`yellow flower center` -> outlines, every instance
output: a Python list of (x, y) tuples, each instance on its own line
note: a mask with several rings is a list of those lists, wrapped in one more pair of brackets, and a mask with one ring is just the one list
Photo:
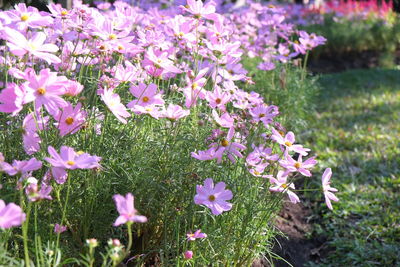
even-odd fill
[(68, 165), (72, 166), (76, 163), (73, 161), (67, 161), (67, 163)]
[(208, 200), (212, 202), (215, 201), (216, 197), (214, 195), (210, 195), (208, 198)]
[(291, 142), (287, 141), (285, 143), (286, 146), (291, 147), (293, 144)]
[(221, 144), (223, 147), (227, 147), (229, 145), (229, 141), (228, 141), (225, 139), (224, 138), (221, 142)]
[(124, 50), (124, 47), (122, 45), (118, 45), (117, 49), (118, 47), (118, 50)]
[(24, 14), (20, 17), (21, 21), (27, 21), (29, 19), (29, 15), (28, 14)]
[(75, 120), (71, 117), (67, 117), (65, 120), (65, 122), (67, 125), (71, 125), (74, 121)]
[(219, 104), (223, 101), (219, 98), (218, 98), (215, 100), (217, 104)]
[(301, 167), (301, 163), (300, 162), (296, 162), (294, 165), (295, 168), (299, 169)]
[(40, 95), (44, 95), (46, 93), (46, 89), (42, 87), (41, 87), (37, 89), (37, 93)]
[(288, 188), (288, 185), (285, 183), (280, 186), (285, 189)]
[(194, 91), (198, 86), (198, 83), (194, 82), (191, 86), (191, 87)]
[(261, 118), (265, 117), (265, 114), (261, 113), (260, 115), (259, 113), (259, 118)]
[(142, 98), (143, 103), (144, 101), (146, 104), (149, 100), (149, 97), (145, 96)]
[(77, 155), (81, 155), (85, 153), (84, 151), (77, 151), (76, 153)]
[(68, 11), (64, 10), (62, 12), (61, 10), (61, 15), (64, 16), (66, 16), (68, 13)]
[(260, 175), (260, 172), (256, 171), (254, 171), (255, 176), (256, 175)]
[(118, 38), (117, 37), (115, 34), (110, 34), (109, 37), (110, 40), (114, 40)]

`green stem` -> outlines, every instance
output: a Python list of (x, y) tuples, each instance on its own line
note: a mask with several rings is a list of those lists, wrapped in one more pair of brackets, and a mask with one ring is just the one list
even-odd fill
[(30, 201), (28, 204), (26, 215), (26, 219), (24, 223), (23, 224), (22, 230), (23, 234), (24, 255), (25, 259), (25, 266), (29, 267), (30, 265), (29, 253), (28, 242), (28, 231), (29, 217), (32, 203)]

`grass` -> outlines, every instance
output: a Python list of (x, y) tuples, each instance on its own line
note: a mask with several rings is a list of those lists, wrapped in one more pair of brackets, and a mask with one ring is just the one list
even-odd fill
[(306, 135), (307, 147), (312, 147), (318, 156), (321, 172), (326, 167), (332, 167), (334, 173), (331, 181), (333, 186), (339, 189), (340, 203), (334, 203), (334, 212), (329, 212), (324, 204), (315, 207), (314, 212), (322, 218), (316, 225), (314, 234), (326, 236), (328, 240), (329, 250), (321, 263), (310, 263), (310, 266), (395, 266), (399, 264), (400, 246), (400, 147), (399, 143), (400, 129), (400, 70), (376, 69), (374, 70), (354, 70), (336, 74), (323, 75), (319, 80), (322, 88), (318, 103), (315, 119)]

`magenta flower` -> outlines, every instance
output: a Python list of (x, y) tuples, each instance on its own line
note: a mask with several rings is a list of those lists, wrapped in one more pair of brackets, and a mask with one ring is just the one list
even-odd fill
[(34, 74), (26, 76), (27, 82), (23, 84), (27, 93), (25, 100), (26, 103), (34, 101), (37, 111), (43, 105), (48, 112), (54, 117), (58, 114), (60, 108), (65, 107), (69, 104), (60, 96), (66, 93), (65, 85), (68, 81), (66, 77), (62, 76), (57, 76), (57, 72), (51, 72), (49, 68), (40, 70), (39, 75)]
[(278, 107), (273, 105), (268, 106), (264, 104), (262, 104), (250, 109), (249, 112), (255, 122), (257, 122), (261, 121), (266, 126), (269, 124), (273, 122), (273, 118), (277, 116), (279, 114)]
[(22, 110), (24, 102), (25, 94), (26, 94), (25, 90), (21, 87), (14, 83), (11, 83), (7, 84), (6, 88), (2, 89), (0, 93), (0, 112), (12, 113), (13, 116), (20, 112)]
[(64, 136), (68, 134), (72, 134), (77, 132), (82, 127), (85, 122), (86, 116), (87, 115), (85, 111), (81, 109), (81, 103), (78, 103), (75, 107), (75, 109), (69, 102), (66, 107), (64, 107), (62, 111), (60, 111), (56, 118), (59, 122), (58, 123), (58, 128), (60, 132), (60, 136)]
[(216, 123), (220, 126), (224, 128), (232, 128), (234, 125), (234, 119), (230, 116), (228, 112), (226, 112), (222, 115), (220, 117), (215, 109), (213, 109), (212, 112), (213, 117)]
[(23, 132), (23, 143), (25, 152), (29, 155), (31, 155), (35, 153), (40, 150), (40, 145), (39, 145), (41, 141), (39, 136), (37, 132), (39, 128), (39, 130), (44, 130), (47, 124), (49, 118), (45, 117), (41, 118), (39, 114), (36, 115), (36, 122), (34, 117), (32, 113), (34, 112), (30, 113), (24, 118), (22, 127), (24, 131)]
[(46, 35), (42, 32), (37, 32), (33, 35), (32, 39), (28, 39), (22, 34), (18, 31), (17, 31), (7, 27), (3, 29), (3, 34), (8, 42), (7, 41), (7, 45), (12, 53), (17, 56), (21, 57), (28, 53), (29, 54), (46, 61), (50, 64), (53, 63), (61, 63), (61, 59), (51, 53), (57, 52), (59, 49), (57, 45), (51, 44), (44, 44), (46, 39)]
[(300, 200), (298, 196), (293, 192), (289, 189), (295, 189), (295, 187), (293, 183), (288, 184), (287, 181), (287, 173), (283, 172), (284, 171), (279, 171), (277, 175), (277, 178), (270, 178), (270, 182), (275, 185), (269, 188), (270, 191), (275, 192), (286, 192), (288, 195), (291, 202), (295, 204), (299, 202), (300, 202)]
[(127, 223), (128, 222), (134, 222), (143, 223), (147, 222), (147, 218), (146, 217), (141, 215), (137, 215), (137, 211), (134, 207), (134, 196), (130, 193), (128, 193), (125, 197), (121, 195), (118, 194), (113, 197), (114, 200), (118, 211), (120, 215), (116, 220), (113, 225), (116, 226)]
[(229, 129), (227, 137), (222, 139), (219, 143), (214, 143), (209, 146), (216, 148), (215, 157), (217, 159), (217, 163), (221, 163), (222, 161), (222, 157), (225, 153), (229, 159), (234, 163), (236, 163), (236, 160), (234, 156), (241, 158), (243, 157), (239, 150), (242, 150), (246, 148), (246, 146), (242, 144), (232, 141), (233, 138), (235, 133), (233, 127)]
[(211, 14), (212, 15), (215, 14), (216, 9), (215, 7), (215, 3), (212, 1), (208, 2), (207, 4), (203, 5), (203, 2), (200, 0), (187, 0), (187, 6), (180, 6), (182, 9), (192, 14), (197, 19), (199, 19), (203, 17), (208, 18), (212, 18)]
[(216, 86), (213, 92), (207, 92), (207, 93), (205, 97), (206, 99), (209, 103), (210, 107), (214, 109), (217, 108), (223, 111), (225, 111), (225, 105), (230, 101), (231, 97), (228, 93), (223, 91), (219, 86)]
[(128, 108), (132, 108), (136, 105), (144, 106), (155, 105), (162, 105), (164, 104), (164, 100), (162, 99), (161, 94), (158, 94), (157, 89), (157, 85), (153, 83), (147, 85), (143, 83), (139, 83), (139, 85), (137, 86), (131, 86), (130, 91), (134, 97), (138, 98), (137, 99), (130, 102), (127, 106)]
[(13, 203), (9, 203), (7, 206), (4, 201), (0, 199), (0, 228), (5, 229), (12, 228), (10, 227), (18, 226), (22, 225), (26, 218), (26, 215), (19, 206)]
[(333, 192), (337, 192), (338, 191), (337, 189), (330, 186), (330, 179), (332, 175), (332, 173), (331, 168), (327, 168), (324, 172), (322, 176), (322, 183), (325, 200), (326, 204), (328, 207), (328, 208), (332, 210), (333, 208), (331, 202), (331, 200), (336, 202), (340, 199), (336, 197)]
[(109, 89), (105, 89), (101, 95), (101, 99), (102, 99), (109, 109), (116, 117), (119, 121), (125, 124), (128, 122), (125, 118), (126, 118), (131, 116), (129, 112), (127, 111), (125, 106), (121, 103), (120, 96)]
[(184, 110), (181, 106), (172, 104), (169, 104), (167, 109), (163, 111), (160, 117), (164, 118), (168, 118), (169, 120), (174, 121), (181, 118), (188, 116), (190, 113), (190, 111), (188, 110)]
[(204, 185), (197, 185), (196, 190), (197, 194), (195, 195), (194, 200), (195, 204), (199, 205), (203, 205), (211, 209), (211, 210), (214, 215), (218, 215), (224, 212), (224, 211), (228, 211), (232, 209), (232, 204), (225, 201), (232, 199), (233, 195), (231, 191), (225, 189), (226, 185), (224, 182), (220, 182), (215, 185), (212, 178), (208, 178), (204, 181)]
[(49, 162), (52, 166), (52, 174), (55, 179), (57, 183), (62, 184), (67, 180), (67, 174), (66, 170), (83, 169), (91, 169), (100, 167), (99, 162), (101, 158), (96, 156), (92, 156), (86, 153), (82, 152), (75, 152), (73, 148), (65, 146), (62, 146), (60, 150), (60, 154), (57, 153), (55, 149), (51, 146), (49, 146), (48, 151), (51, 157), (51, 158), (46, 157), (45, 160)]
[(67, 229), (67, 227), (59, 224), (57, 222), (54, 227), (54, 232), (58, 234), (62, 234), (61, 233), (66, 231)]
[(22, 161), (14, 160), (11, 166), (9, 163), (3, 162), (2, 167), (3, 167), (3, 171), (7, 173), (8, 175), (13, 176), (17, 174), (21, 174), (23, 175), (29, 172), (37, 170), (41, 168), (43, 163), (35, 158), (32, 158), (29, 160)]
[(207, 236), (208, 235), (204, 233), (203, 234), (199, 228), (198, 230), (194, 232), (196, 233), (191, 233), (187, 234), (187, 240), (190, 241), (194, 241), (199, 238), (206, 238)]
[(300, 154), (297, 161), (292, 158), (289, 154), (286, 154), (285, 159), (280, 161), (280, 165), (285, 168), (288, 172), (298, 172), (305, 176), (309, 177), (312, 176), (311, 172), (307, 169), (309, 169), (313, 167), (317, 164), (317, 162), (314, 157), (309, 158), (305, 161), (303, 163), (302, 159), (302, 155)]
[(184, 252), (184, 257), (187, 261), (188, 260), (193, 258), (193, 251), (188, 250)]
[(306, 156), (310, 150), (311, 149), (305, 148), (301, 145), (296, 145), (294, 144), (295, 140), (295, 136), (293, 132), (288, 132), (284, 137), (277, 131), (273, 128), (271, 128), (272, 132), (271, 139), (275, 141), (279, 144), (286, 148), (286, 151), (293, 151), (298, 153), (304, 156)]

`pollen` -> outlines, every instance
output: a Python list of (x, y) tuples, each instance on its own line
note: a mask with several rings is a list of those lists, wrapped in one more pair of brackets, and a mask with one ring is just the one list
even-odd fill
[(291, 142), (287, 141), (285, 143), (286, 146), (291, 147), (293, 144)]
[(225, 139), (224, 138), (221, 142), (221, 144), (223, 147), (227, 147), (229, 145), (229, 141), (228, 141)]
[(301, 167), (301, 163), (300, 162), (296, 162), (294, 165), (295, 168), (299, 169)]
[(198, 85), (198, 83), (194, 82), (191, 86), (191, 87), (193, 90), (197, 89)]
[(285, 183), (280, 186), (285, 189), (288, 188), (288, 185)]
[(63, 10), (62, 12), (61, 10), (61, 15), (64, 16), (68, 15), (68, 11), (67, 10)]
[(210, 195), (208, 198), (208, 200), (212, 202), (215, 201), (216, 197), (214, 195)]
[(72, 117), (68, 117), (65, 119), (65, 123), (68, 125), (69, 125), (73, 124), (74, 120)]
[(27, 21), (29, 19), (29, 15), (28, 14), (24, 14), (20, 17), (21, 21)]
[(67, 163), (68, 165), (72, 166), (76, 163), (73, 161), (67, 161)]
[(41, 87), (37, 89), (37, 93), (40, 95), (44, 95), (46, 93), (46, 89), (42, 87)]
[(118, 38), (117, 37), (115, 34), (110, 34), (109, 37), (110, 40), (114, 40)]

